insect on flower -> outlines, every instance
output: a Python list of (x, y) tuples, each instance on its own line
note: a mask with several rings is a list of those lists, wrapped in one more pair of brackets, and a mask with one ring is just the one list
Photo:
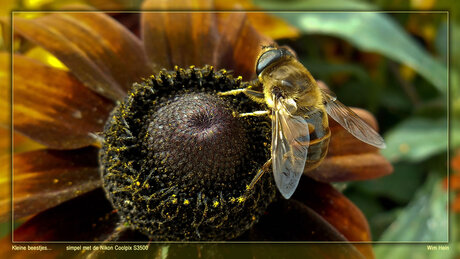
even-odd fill
[(256, 175), (249, 186), (251, 190), (263, 174), (272, 166), (275, 182), (281, 194), (287, 199), (291, 197), (297, 187), (302, 173), (316, 168), (326, 155), (331, 134), (329, 129), (328, 120), (329, 115), (356, 138), (378, 148), (386, 148), (383, 138), (349, 108), (337, 100), (334, 94), (320, 88), (310, 73), (287, 48), (269, 46), (264, 47), (256, 62), (256, 73), (258, 77), (252, 86), (220, 93), (221, 96), (234, 95), (243, 93), (256, 102), (265, 103), (270, 109), (266, 111), (256, 111), (249, 113), (238, 114), (241, 116), (262, 116), (267, 115), (271, 116), (272, 126), (271, 159), (266, 162)]

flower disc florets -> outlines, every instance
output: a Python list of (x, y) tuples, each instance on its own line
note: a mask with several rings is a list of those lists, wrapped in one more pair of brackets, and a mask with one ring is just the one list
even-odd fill
[(262, 165), (269, 159), (270, 124), (267, 118), (259, 117), (237, 117), (238, 113), (250, 112), (261, 108), (244, 96), (223, 99), (216, 93), (244, 87), (240, 78), (234, 78), (224, 70), (214, 71), (212, 67), (207, 66), (201, 69), (194, 68), (163, 71), (139, 84), (135, 84), (131, 92), (113, 111), (105, 127), (103, 145), (100, 153), (101, 169), (105, 192), (125, 223), (155, 240), (227, 240), (238, 236), (251, 227), (258, 219), (275, 196), (275, 189), (270, 177), (263, 177), (251, 191), (246, 188)]

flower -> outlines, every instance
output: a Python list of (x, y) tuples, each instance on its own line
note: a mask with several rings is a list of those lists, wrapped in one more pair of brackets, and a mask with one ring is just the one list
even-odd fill
[(450, 183), (450, 187), (454, 195), (453, 200), (452, 198), (451, 210), (456, 213), (460, 212), (460, 194), (458, 191), (460, 188), (460, 173), (459, 175), (460, 169), (460, 151), (457, 150), (451, 161), (451, 165), (450, 166), (452, 170), (452, 174), (450, 175), (449, 180), (448, 182), (446, 178), (444, 182), (444, 186), (447, 190), (448, 188), (448, 183)]
[[(174, 129), (154, 128), (160, 125), (166, 128), (171, 124), (171, 114), (189, 115), (181, 107), (190, 107), (192, 115), (206, 113), (206, 122), (223, 136), (216, 144), (216, 150), (208, 155), (222, 154), (206, 165), (200, 147), (191, 145), (192, 151), (184, 160), (176, 159), (172, 165), (186, 164), (191, 171), (202, 165), (216, 166), (218, 172), (233, 168), (226, 181), (242, 175), (250, 176), (255, 174), (253, 170), (262, 166), (269, 153), (267, 133), (268, 118), (235, 119), (228, 111), (253, 108), (257, 104), (242, 96), (230, 101), (221, 101), (213, 91), (220, 87), (229, 88), (239, 86), (254, 78), (254, 64), (262, 45), (272, 44), (272, 40), (257, 31), (242, 12), (223, 13), (145, 12), (140, 15), (140, 39), (106, 14), (96, 12), (49, 13), (30, 20), (14, 15), (13, 28), (16, 39), (44, 49), (60, 60), (68, 70), (58, 69), (30, 58), (22, 48), (13, 55), (14, 115), (14, 130), (42, 144), (45, 148), (14, 155), (13, 196), (13, 214), (15, 220), (26, 219), (13, 233), (13, 241), (94, 241), (145, 240), (158, 237), (152, 226), (160, 228), (165, 222), (151, 223), (156, 220), (138, 212), (140, 207), (149, 211), (150, 197), (164, 196), (159, 213), (166, 219), (188, 220), (172, 209), (179, 202), (185, 206), (193, 202), (202, 213), (202, 218), (217, 225), (207, 225), (197, 233), (180, 233), (180, 237), (214, 239), (203, 230), (225, 226), (224, 231), (236, 231), (229, 234), (215, 233), (219, 238), (241, 241), (371, 241), (367, 220), (357, 207), (331, 186), (328, 182), (370, 179), (391, 173), (391, 165), (372, 147), (358, 141), (337, 124), (330, 120), (332, 134), (328, 155), (320, 167), (302, 177), (298, 189), (291, 200), (279, 198), (272, 202), (274, 189), (267, 174), (252, 194), (263, 198), (252, 198), (246, 201), (243, 196), (221, 196), (230, 200), (217, 199), (219, 192), (206, 201), (204, 196), (190, 200), (170, 192), (150, 192), (151, 183), (134, 178), (147, 164), (136, 164), (138, 156), (145, 156), (157, 166), (175, 150), (174, 146), (160, 144), (161, 137), (147, 137), (129, 146), (130, 136), (149, 131), (164, 137)], [(179, 6), (171, 6), (165, 2), (145, 1), (143, 9), (193, 9), (212, 10), (212, 5), (196, 7), (186, 0)], [(350, 255), (372, 257), (371, 246), (345, 243), (337, 246)], [(186, 179), (199, 188), (211, 189), (224, 182), (212, 175), (205, 181), (193, 177)], [(147, 145), (144, 150), (115, 161), (126, 149)], [(376, 128), (376, 122), (367, 111), (355, 109), (358, 114)], [(239, 203), (243, 204), (237, 220), (233, 214), (223, 215)], [(178, 235), (161, 228), (165, 240), (176, 240)], [(1, 53), (2, 71), (8, 71), (8, 54)], [(177, 84), (177, 76), (193, 82), (196, 89), (185, 88), (186, 81)], [(111, 178), (118, 167), (123, 168), (120, 178)], [(239, 136), (240, 131), (253, 130), (258, 134)], [(237, 193), (243, 189), (235, 182), (230, 182)], [(154, 96), (141, 102), (134, 96)], [(165, 166), (160, 177), (170, 179)], [(223, 201), (228, 203), (220, 210), (216, 210)], [(162, 182), (160, 187), (171, 187), (168, 182)], [(124, 191), (124, 197), (111, 195)], [(151, 119), (151, 124), (138, 124)], [(2, 195), (2, 204), (9, 201)], [(129, 197), (129, 192), (141, 195)], [(153, 114), (146, 109), (154, 107)], [(233, 148), (242, 151), (233, 154)], [(222, 151), (224, 143), (230, 145)], [(147, 206), (132, 205), (139, 202)], [(9, 215), (3, 212), (2, 220)], [(219, 79), (228, 82), (221, 85)], [(333, 253), (321, 249), (321, 253)], [(227, 226), (232, 219), (237, 221)]]

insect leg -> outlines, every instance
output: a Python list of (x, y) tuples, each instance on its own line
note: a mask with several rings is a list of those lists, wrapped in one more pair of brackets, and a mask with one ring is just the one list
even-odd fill
[(236, 89), (223, 92), (219, 92), (218, 95), (222, 96), (237, 95), (243, 93), (248, 96), (248, 97), (257, 99), (262, 98), (263, 100), (264, 96), (264, 94), (265, 93), (254, 90), (253, 90), (249, 88), (239, 88), (241, 89)]
[(244, 113), (238, 114), (239, 117), (252, 116), (263, 116), (268, 115), (271, 113), (267, 110), (263, 111), (256, 111), (248, 113)]
[(254, 186), (262, 176), (265, 172), (269, 171), (271, 164), (271, 159), (269, 159), (261, 168), (251, 182), (248, 188), (248, 189), (252, 189)]
[(246, 90), (246, 88), (242, 88), (240, 89), (236, 89), (223, 92), (219, 92), (218, 95), (221, 96), (237, 95), (241, 93), (244, 93)]
[(218, 95), (222, 96), (237, 95), (242, 93), (244, 94), (252, 100), (260, 103), (264, 103), (265, 101), (264, 97), (264, 93), (250, 89), (250, 87), (246, 88), (236, 89), (224, 92), (219, 92)]

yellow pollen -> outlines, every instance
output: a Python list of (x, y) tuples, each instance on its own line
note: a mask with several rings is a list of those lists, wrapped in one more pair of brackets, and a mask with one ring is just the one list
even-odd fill
[(140, 182), (138, 180), (136, 183), (137, 186), (140, 186)]
[(214, 201), (213, 204), (214, 207), (216, 207), (220, 204), (219, 203), (218, 201)]
[(237, 200), (240, 204), (241, 203), (245, 201), (245, 198), (242, 196), (241, 196), (237, 198)]
[(188, 205), (190, 203), (189, 200), (185, 199), (183, 203), (184, 205)]

